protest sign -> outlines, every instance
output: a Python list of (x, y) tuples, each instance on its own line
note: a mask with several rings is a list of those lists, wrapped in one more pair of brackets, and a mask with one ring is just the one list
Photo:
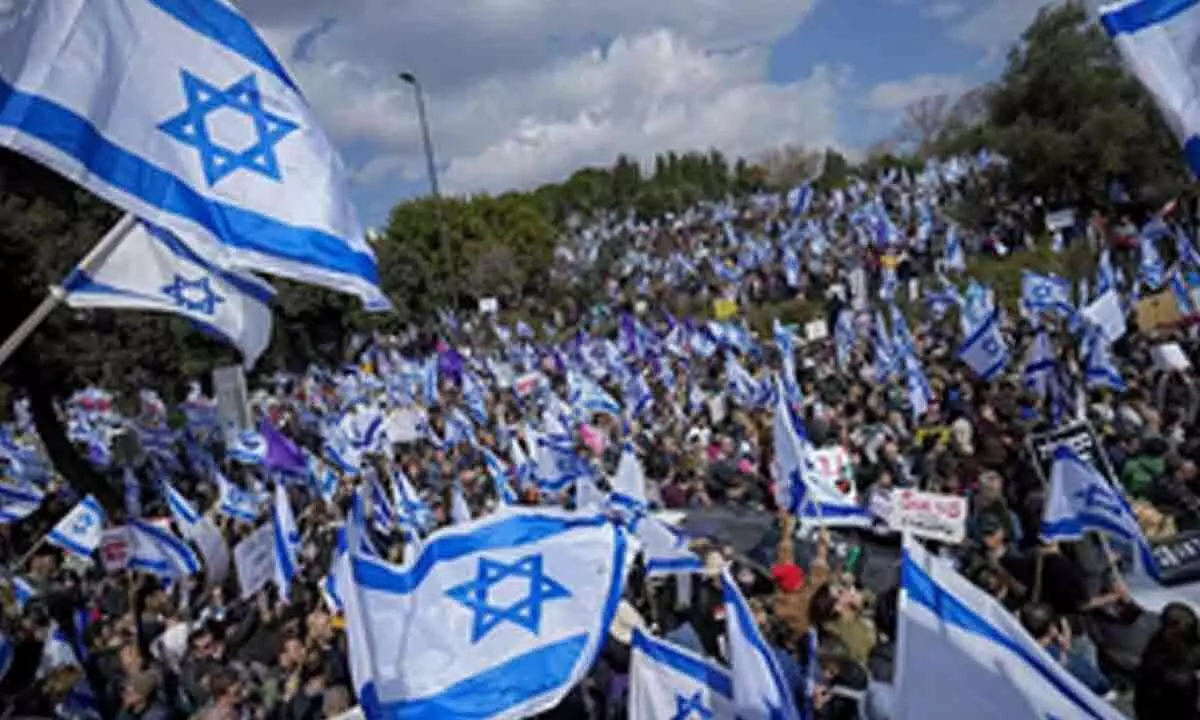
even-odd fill
[(189, 538), (197, 547), (204, 561), (206, 577), (209, 588), (223, 583), (228, 573), (230, 562), (230, 555), (229, 550), (220, 532), (209, 518), (203, 516), (192, 528)]
[(737, 316), (738, 312), (737, 301), (722, 298), (713, 301), (713, 309), (714, 317), (719, 321), (723, 321), (731, 319)]
[(219, 418), (223, 427), (233, 426), (242, 430), (250, 428), (251, 423), (245, 374), (241, 366), (228, 366), (214, 369), (212, 373), (213, 384)]
[(98, 548), (103, 567), (107, 573), (127, 568), (131, 547), (131, 541), (127, 526), (121, 526), (103, 530)]
[(1174, 293), (1170, 291), (1163, 291), (1142, 298), (1139, 302), (1136, 309), (1136, 315), (1138, 327), (1142, 332), (1147, 332), (1155, 329), (1171, 327), (1181, 322), (1184, 318)]
[(1110, 290), (1099, 297), (1081, 310), (1083, 317), (1090, 323), (1100, 328), (1104, 338), (1108, 342), (1114, 342), (1124, 335), (1126, 331), (1126, 321), (1119, 294), (1114, 290)]
[(242, 599), (249, 599), (257, 593), (274, 578), (275, 560), (271, 525), (269, 523), (260, 527), (252, 534), (238, 544), (234, 550), (234, 562), (238, 577)]
[(967, 501), (965, 497), (898, 488), (890, 494), (889, 516), (885, 519), (893, 530), (934, 541), (955, 544), (962, 542), (966, 537)]
[(811, 342), (821, 341), (829, 337), (829, 332), (827, 323), (823, 320), (815, 320), (806, 323), (804, 327), (806, 339)]
[(514, 386), (514, 391), (519, 398), (525, 398), (531, 395), (535, 392), (540, 389), (545, 381), (545, 377), (541, 372), (534, 371), (523, 375), (516, 379)]
[(1075, 226), (1077, 221), (1075, 209), (1070, 208), (1047, 213), (1045, 220), (1047, 230), (1052, 233), (1058, 231), (1064, 230)]
[(811, 451), (809, 457), (814, 473), (806, 479), (811, 483), (815, 481), (820, 489), (831, 494), (835, 493), (857, 501), (857, 494), (849, 454), (842, 446), (831, 446)]
[(498, 312), (499, 308), (498, 298), (490, 297), (479, 299), (478, 306), (479, 312), (482, 314), (494, 314)]
[(1034, 464), (1043, 481), (1048, 483), (1054, 459), (1055, 450), (1060, 445), (1067, 445), (1083, 459), (1099, 470), (1114, 487), (1119, 487), (1116, 476), (1109, 464), (1106, 454), (1094, 430), (1087, 421), (1079, 421), (1045, 432), (1031, 435), (1029, 441), (1029, 449), (1035, 461)]
[(395, 409), (388, 415), (385, 430), (389, 442), (396, 444), (405, 444), (417, 442), (423, 435), (422, 428), (425, 422), (424, 416), (418, 409), (411, 407)]
[(1191, 369), (1191, 362), (1178, 343), (1171, 342), (1158, 345), (1151, 350), (1151, 356), (1157, 369), (1169, 371), (1185, 371)]

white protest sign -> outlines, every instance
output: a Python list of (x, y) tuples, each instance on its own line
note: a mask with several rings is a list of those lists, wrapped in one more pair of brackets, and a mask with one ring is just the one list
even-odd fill
[(1047, 214), (1045, 219), (1047, 230), (1051, 232), (1060, 231), (1072, 227), (1076, 224), (1076, 212), (1074, 208), (1070, 208), (1052, 212)]
[(493, 297), (479, 299), (478, 307), (480, 314), (494, 314), (498, 312), (499, 308), (499, 303), (497, 299)]
[(940, 542), (955, 544), (963, 542), (966, 534), (967, 499), (963, 497), (898, 488), (891, 493), (891, 508), (887, 523), (897, 532), (908, 532), (918, 537)]
[(1086, 321), (1100, 328), (1104, 338), (1109, 343), (1114, 342), (1123, 336), (1127, 330), (1124, 312), (1121, 307), (1120, 297), (1116, 291), (1110, 290), (1086, 306), (1081, 312)]
[(188, 537), (197, 547), (204, 560), (206, 577), (210, 587), (223, 583), (228, 574), (231, 559), (229, 550), (220, 532), (210, 519), (206, 517), (202, 517), (199, 522), (193, 525)]
[(1158, 345), (1151, 350), (1151, 354), (1155, 367), (1160, 370), (1177, 371), (1188, 371), (1192, 366), (1190, 361), (1178, 343), (1171, 342)]
[(815, 489), (818, 497), (832, 498), (846, 498), (857, 502), (857, 491), (853, 478), (853, 473), (849, 454), (842, 446), (831, 446), (810, 451), (809, 458), (813, 472), (805, 477), (811, 489)]
[(217, 403), (218, 415), (223, 427), (233, 426), (241, 430), (248, 429), (251, 425), (247, 387), (244, 371), (241, 366), (227, 366), (213, 369), (212, 376), (215, 396)]
[(112, 572), (126, 568), (131, 550), (131, 539), (127, 527), (121, 526), (104, 530), (98, 547), (101, 560), (105, 571)]
[(424, 415), (419, 409), (410, 407), (397, 409), (388, 415), (385, 431), (389, 442), (393, 444), (407, 444), (417, 442), (422, 436), (422, 427), (424, 420)]
[(829, 337), (829, 332), (827, 323), (823, 320), (815, 320), (806, 323), (804, 328), (805, 332), (805, 336), (808, 341), (813, 342), (823, 340)]
[(516, 379), (514, 390), (517, 395), (521, 398), (525, 398), (537, 391), (541, 387), (545, 380), (544, 374), (534, 371), (523, 375)]
[(249, 599), (271, 582), (274, 576), (275, 560), (273, 544), (272, 528), (269, 523), (262, 526), (236, 546), (234, 550), (234, 561), (241, 589), (241, 599)]

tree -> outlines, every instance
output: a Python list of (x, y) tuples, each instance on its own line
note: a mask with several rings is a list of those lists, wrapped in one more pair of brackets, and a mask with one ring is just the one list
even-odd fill
[(799, 146), (790, 144), (766, 151), (758, 157), (757, 163), (762, 169), (769, 184), (782, 189), (791, 188), (816, 178), (820, 173), (823, 156), (820, 152), (809, 150)]
[(936, 140), (945, 130), (950, 120), (953, 106), (952, 98), (945, 93), (922, 98), (905, 107), (904, 116), (896, 135), (897, 145), (924, 159), (930, 156)]

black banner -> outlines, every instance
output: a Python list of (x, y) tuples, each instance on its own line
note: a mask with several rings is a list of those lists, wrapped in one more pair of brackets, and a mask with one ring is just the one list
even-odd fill
[(1057, 447), (1066, 444), (1083, 459), (1099, 470), (1114, 488), (1120, 488), (1118, 480), (1109, 463), (1107, 456), (1097, 435), (1089, 423), (1085, 421), (1078, 421), (1048, 432), (1032, 435), (1029, 439), (1029, 449), (1035, 460), (1035, 464), (1044, 483), (1048, 483), (1054, 459), (1054, 454)]

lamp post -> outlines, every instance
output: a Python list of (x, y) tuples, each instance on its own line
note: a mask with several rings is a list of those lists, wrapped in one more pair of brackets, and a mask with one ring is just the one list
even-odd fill
[(447, 263), (448, 281), (452, 289), (452, 299), (456, 310), (459, 297), (458, 288), (452, 277), (455, 273), (453, 256), (447, 240), (437, 169), (431, 132), (427, 114), (423, 88), (418, 78), (411, 72), (406, 71), (398, 74), (401, 80), (413, 87), (415, 94), (430, 187), (435, 207), (435, 219), (439, 242), (444, 257)]

